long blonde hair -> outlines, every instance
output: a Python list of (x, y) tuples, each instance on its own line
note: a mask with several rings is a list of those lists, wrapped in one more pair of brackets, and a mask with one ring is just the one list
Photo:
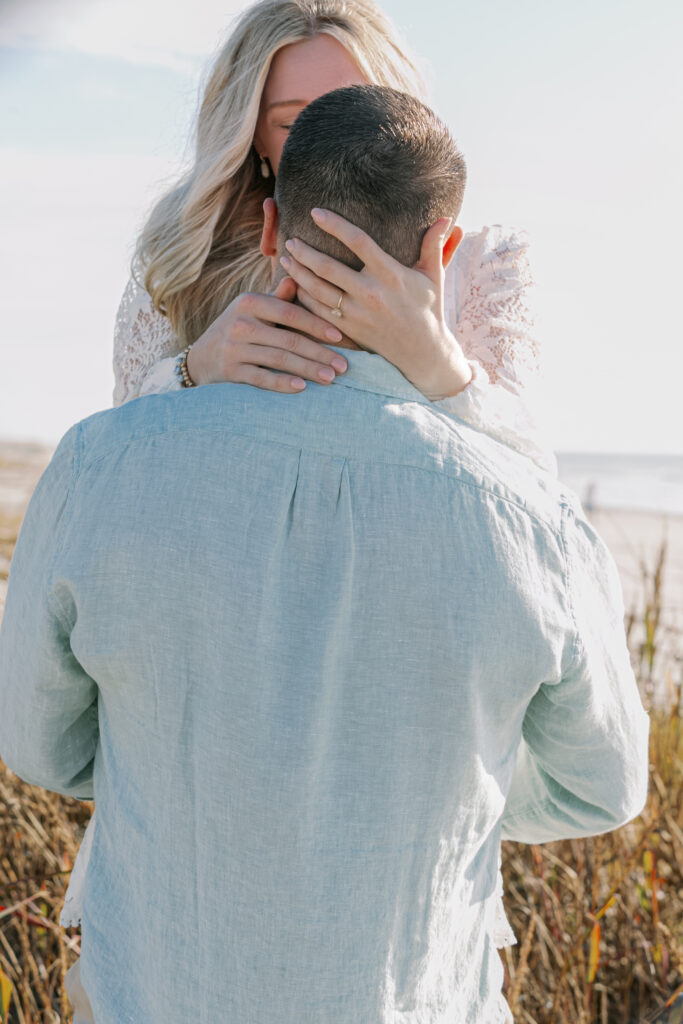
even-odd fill
[(139, 236), (131, 265), (133, 275), (151, 297), (155, 308), (168, 316), (181, 348), (196, 340), (237, 295), (248, 291), (267, 291), (270, 279), (270, 261), (260, 254), (263, 200), (273, 192), (273, 178), (263, 179), (253, 141), (262, 93), (274, 53), (283, 47), (322, 34), (331, 35), (346, 48), (369, 81), (424, 97), (424, 80), (391, 23), (372, 0), (261, 0), (243, 13), (211, 68), (194, 127), (195, 165), (155, 204)]

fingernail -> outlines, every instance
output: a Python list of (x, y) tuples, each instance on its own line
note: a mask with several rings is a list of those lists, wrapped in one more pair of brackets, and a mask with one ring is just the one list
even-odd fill
[(326, 216), (326, 211), (322, 209), (318, 208), (312, 208), (311, 214), (314, 219), (318, 219), (323, 220)]
[(284, 243), (286, 248), (289, 252), (293, 252), (295, 247), (295, 243), (294, 240), (288, 240)]
[(300, 389), (304, 388), (306, 385), (304, 380), (300, 378), (290, 378), (290, 382), (293, 387)]
[(330, 382), (335, 379), (335, 372), (330, 368), (325, 367), (318, 370), (319, 377), (324, 380)]
[(334, 341), (342, 341), (342, 335), (340, 331), (335, 328), (331, 327), (325, 330), (326, 336), (329, 340)]
[(291, 266), (291, 260), (286, 256), (284, 256), (280, 258), (280, 263), (281, 263), (283, 267), (288, 268)]
[(331, 364), (337, 372), (341, 373), (346, 371), (347, 367), (347, 363), (341, 356), (336, 356), (331, 360)]

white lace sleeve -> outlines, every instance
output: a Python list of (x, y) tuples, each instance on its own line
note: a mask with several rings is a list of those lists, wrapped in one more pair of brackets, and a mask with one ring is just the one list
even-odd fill
[(535, 410), (534, 392), (540, 382), (540, 347), (532, 332), (533, 322), (530, 306), (530, 294), (533, 284), (528, 258), (529, 241), (526, 232), (493, 225), (463, 237), (446, 274), (445, 312), (448, 322), (473, 370), (473, 379), (458, 395), (435, 402), (438, 406), (531, 458), (543, 469), (557, 475), (557, 461), (545, 438), (545, 433)]
[(177, 339), (167, 318), (156, 310), (148, 293), (130, 277), (117, 312), (114, 337), (113, 366), (115, 381), (112, 405), (117, 406), (137, 397), (147, 394), (182, 389), (182, 385), (175, 373), (174, 364), (179, 348)]

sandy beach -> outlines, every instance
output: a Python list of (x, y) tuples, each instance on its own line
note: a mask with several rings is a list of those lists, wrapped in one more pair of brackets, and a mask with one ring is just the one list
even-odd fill
[(644, 614), (647, 603), (654, 609), (656, 603), (654, 577), (663, 542), (666, 546), (661, 581), (659, 624), (656, 634), (655, 654), (651, 674), (644, 666), (638, 674), (643, 679), (652, 678), (652, 685), (648, 689), (654, 705), (680, 708), (680, 688), (683, 681), (683, 517), (638, 511), (595, 509), (588, 514), (589, 519), (610, 549), (620, 572), (626, 613), (635, 615), (629, 646), (633, 654), (646, 638)]
[(0, 439), (0, 620), (4, 607), (11, 552), (17, 533), (18, 528), (34, 488), (53, 454), (54, 448), (37, 443), (15, 441)]
[(587, 514), (589, 520), (607, 544), (619, 568), (626, 610), (643, 607), (646, 594), (651, 597), (651, 582), (646, 588), (643, 581), (643, 568), (648, 572), (650, 581), (657, 562), (662, 543), (666, 540), (666, 553), (662, 578), (662, 605), (667, 617), (672, 623), (679, 621), (683, 607), (683, 516), (677, 516), (637, 511), (596, 509)]
[[(667, 549), (662, 582), (662, 601), (661, 624), (668, 639), (667, 648), (662, 654), (675, 682), (680, 679), (683, 644), (683, 517), (647, 512), (601, 509), (594, 509), (587, 515), (608, 546), (620, 571), (626, 612), (634, 611), (640, 619), (636, 626), (636, 637), (642, 628), (642, 614), (646, 601), (652, 599), (652, 578), (662, 543), (666, 539)], [(37, 443), (19, 442), (0, 439), (0, 618), (4, 605), (12, 542), (35, 485), (50, 459), (54, 449)]]

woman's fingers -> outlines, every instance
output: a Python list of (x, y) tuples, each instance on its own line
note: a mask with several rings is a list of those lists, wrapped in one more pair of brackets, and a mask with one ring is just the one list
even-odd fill
[(438, 285), (443, 269), (443, 253), (444, 241), (452, 222), (450, 218), (439, 218), (425, 233), (422, 239), (420, 257), (414, 269), (422, 271), (431, 279), (433, 283)]
[(358, 277), (358, 272), (328, 255), (323, 253), (297, 238), (286, 240), (285, 247), (288, 251), (283, 255), (293, 257), (299, 263), (336, 288), (337, 292), (341, 291), (348, 292), (353, 290)]
[[(337, 375), (332, 365), (321, 366), (320, 360), (310, 359), (277, 346), (270, 346), (262, 344), (255, 344), (247, 346), (242, 361), (244, 366), (260, 366), (278, 370), (282, 374), (287, 374), (325, 384), (330, 383)], [(339, 358), (339, 354), (331, 351), (329, 356)]]
[(281, 279), (274, 290), (270, 294), (279, 299), (290, 302), (293, 300), (296, 294), (296, 284), (291, 277), (286, 276)]
[(301, 378), (293, 378), (287, 375), (267, 370), (259, 366), (245, 365), (240, 368), (240, 374), (232, 379), (237, 383), (247, 383), (262, 389), (284, 393), (292, 393), (299, 392), (305, 389), (305, 381)]
[(301, 331), (323, 341), (335, 343), (343, 339), (340, 331), (324, 320), (312, 314), (304, 308), (278, 298), (274, 295), (264, 295), (260, 293), (248, 293), (240, 297), (239, 315), (243, 318), (254, 318), (287, 327), (297, 331)]
[(282, 256), (280, 261), (290, 278), (301, 288), (305, 289), (309, 295), (313, 296), (318, 303), (330, 310), (335, 308), (339, 302), (339, 298), (345, 294), (340, 288), (325, 281), (291, 256)]
[(368, 234), (339, 215), (329, 211), (317, 209), (313, 209), (311, 214), (315, 222), (320, 228), (339, 240), (359, 258), (370, 272), (378, 278), (383, 279), (389, 274), (393, 280), (397, 267), (403, 267), (382, 249)]
[[(326, 316), (331, 317), (331, 308), (325, 304), (321, 303), (304, 288), (300, 287), (297, 292), (298, 301), (308, 310), (313, 314), (322, 318)], [(353, 306), (350, 296), (344, 295), (341, 308), (342, 316), (340, 319), (335, 318), (335, 322), (337, 322), (344, 326), (347, 336), (351, 337), (347, 329), (351, 325), (352, 321)]]

